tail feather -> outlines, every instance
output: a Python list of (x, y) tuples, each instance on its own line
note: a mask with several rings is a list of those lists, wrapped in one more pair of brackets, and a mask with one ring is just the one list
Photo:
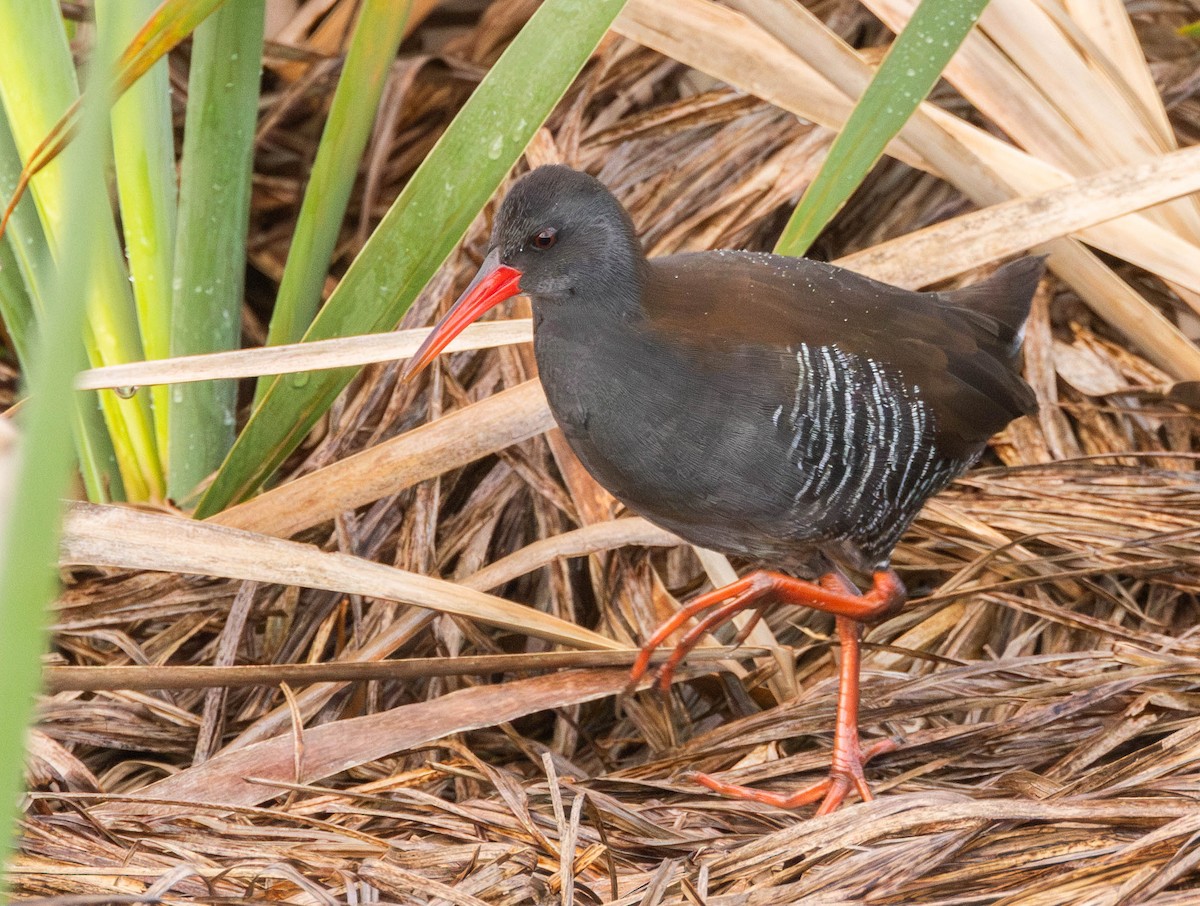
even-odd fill
[(992, 322), (989, 332), (1012, 356), (1017, 353), (1023, 340), (1025, 323), (1028, 317), (1034, 292), (1045, 271), (1046, 256), (1027, 256), (1001, 266), (988, 278), (972, 285), (941, 293), (944, 300), (958, 308), (985, 316)]

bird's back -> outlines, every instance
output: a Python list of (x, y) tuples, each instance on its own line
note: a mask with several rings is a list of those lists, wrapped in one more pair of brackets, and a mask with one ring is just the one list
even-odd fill
[[(1016, 417), (1036, 411), (1036, 398), (1016, 370), (1017, 356), (1034, 289), (1044, 269), (1044, 258), (1023, 258), (1002, 267), (986, 280), (954, 291), (918, 293), (888, 285), (846, 269), (808, 259), (737, 251), (669, 256), (651, 260), (646, 294), (648, 321), (672, 341), (710, 351), (718, 345), (731, 350), (743, 345), (825, 348), (835, 346), (847, 354), (876, 363), (920, 390), (938, 417), (939, 442), (949, 450), (976, 448)], [(715, 285), (732, 304), (711, 306), (704, 302)]]

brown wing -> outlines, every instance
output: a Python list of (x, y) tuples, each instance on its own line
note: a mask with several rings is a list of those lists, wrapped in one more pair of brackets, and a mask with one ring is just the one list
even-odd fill
[[(873, 360), (917, 386), (937, 414), (939, 438), (949, 450), (975, 448), (1016, 417), (1036, 411), (1036, 397), (1014, 369), (1013, 356), (1016, 314), (1029, 303), (1004, 299), (994, 309), (1011, 313), (1004, 322), (981, 309), (968, 309), (957, 303), (987, 294), (976, 288), (948, 293), (918, 293), (890, 286), (844, 269), (806, 259), (745, 252), (725, 251), (658, 258), (649, 262), (645, 313), (649, 327), (696, 349), (697, 356), (712, 356), (747, 345), (765, 346), (832, 345)], [(1025, 292), (1024, 283), (1015, 289), (1001, 280), (996, 293)]]

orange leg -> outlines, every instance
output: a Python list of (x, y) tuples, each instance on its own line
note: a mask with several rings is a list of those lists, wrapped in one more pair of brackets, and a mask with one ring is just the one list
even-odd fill
[(697, 598), (659, 628), (644, 647), (631, 672), (634, 683), (644, 677), (652, 652), (690, 618), (711, 609), (682, 639), (661, 670), (659, 678), (663, 690), (669, 688), (675, 668), (706, 633), (743, 609), (760, 608), (771, 600), (809, 606), (834, 614), (842, 653), (836, 723), (830, 775), (823, 781), (789, 796), (728, 784), (703, 774), (694, 774), (693, 779), (721, 794), (785, 808), (795, 808), (822, 799), (817, 815), (829, 814), (842, 803), (852, 786), (865, 801), (873, 798), (864, 776), (863, 766), (871, 757), (896, 748), (893, 740), (883, 740), (862, 751), (858, 733), (859, 678), (859, 638), (862, 622), (887, 616), (902, 607), (907, 593), (896, 574), (889, 570), (875, 573), (872, 591), (860, 596), (839, 574), (831, 573), (821, 578), (820, 585), (773, 572), (756, 571), (733, 583)]

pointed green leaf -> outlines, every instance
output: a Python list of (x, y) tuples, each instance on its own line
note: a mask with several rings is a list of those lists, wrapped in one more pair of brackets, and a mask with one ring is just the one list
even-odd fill
[(88, 295), (86, 291), (99, 262), (111, 253), (105, 235), (94, 226), (110, 215), (105, 178), (107, 104), (86, 104), (78, 141), (60, 160), (64, 204), (71, 212), (60, 239), (74, 254), (60, 261), (34, 347), (27, 376), (32, 393), (19, 418), (22, 437), (7, 506), (0, 515), (0, 713), (4, 714), (5, 730), (0, 736), (0, 865), (7, 862), (24, 785), (25, 730), (34, 714), (35, 694), (40, 686), (40, 657), (45, 650), (50, 608), (59, 588), (56, 555), (63, 498), (68, 490), (72, 465), (71, 420), (63, 417), (73, 398), (73, 376), (86, 362), (80, 337)]
[[(194, 28), (226, 0), (165, 0), (142, 26), (118, 60), (110, 89), (114, 100), (137, 81), (174, 47), (191, 33)], [(27, 155), (21, 181), (0, 218), (0, 234), (4, 231), (13, 206), (25, 190), (27, 180), (54, 161), (69, 142), (79, 118), (80, 99), (76, 98)], [(73, 39), (74, 23), (63, 22)], [(0, 5), (0, 24), (9, 11)]]
[[(8, 230), (0, 243), (7, 253), (0, 265), (0, 279), (14, 285), (0, 301), (0, 314), (16, 348), (23, 373), (27, 374), (31, 365), (29, 354), (36, 326), (46, 315), (52, 277), (52, 260), (47, 242), (31, 198), (25, 197), (14, 209)], [(117, 462), (95, 394), (76, 394), (72, 400), (72, 417), (80, 472), (88, 498), (96, 503), (123, 498), (123, 491)], [(0, 193), (11, 193), (19, 178), (21, 162), (4, 113), (0, 108)]]
[[(414, 175), (305, 335), (306, 341), (392, 329), (409, 305), (454, 247), (592, 53), (625, 0), (546, 0), (503, 54)], [(249, 496), (260, 487), (299, 443), (353, 376), (353, 368), (277, 378), (246, 426), (197, 509), (197, 516), (205, 517)]]
[[(410, 0), (366, 0), (359, 15), (305, 193), (269, 327), (267, 346), (298, 342), (312, 322), (317, 309), (348, 201), (358, 172), (358, 165), (374, 124), (379, 102), (408, 18)], [(259, 381), (260, 394), (268, 388), (269, 381)]]
[[(175, 253), (171, 356), (229, 350), (239, 346), (253, 149), (261, 71), (265, 0), (243, 0), (225, 5), (195, 31), (180, 175), (179, 223)], [(232, 380), (174, 386), (171, 390), (169, 424), (169, 495), (181, 502), (221, 463), (233, 442), (237, 387)]]
[[(57, 4), (49, 0), (3, 0), (0, 4), (0, 95), (15, 144), (24, 159), (28, 159), (56, 120), (79, 97), (74, 67)], [(111, 211), (104, 211), (91, 226), (109, 251), (97, 261), (86, 288), (88, 311), (85, 339), (92, 364), (102, 365), (143, 359), (130, 286)], [(125, 492), (133, 499), (160, 499), (165, 489), (146, 395), (123, 400), (109, 391), (99, 395), (119, 466)], [(66, 208), (64, 174), (57, 160), (44, 168), (31, 182), (33, 200), (54, 260), (61, 265), (75, 252), (64, 244), (67, 227), (78, 215)]]
[(922, 0), (902, 33), (894, 41), (871, 82), (833, 144), (822, 167), (805, 192), (776, 245), (777, 253), (802, 256), (875, 165), (886, 147), (933, 88), (944, 69), (978, 19), (988, 0)]
[[(176, 192), (175, 147), (166, 59), (159, 61), (121, 97), (114, 102), (111, 115), (116, 179), (124, 238), (144, 354), (149, 360), (170, 356), (171, 278), (175, 244)], [(95, 11), (97, 26), (106, 31), (105, 40), (112, 46), (126, 46), (158, 5), (158, 0), (97, 0)], [(169, 387), (156, 386), (149, 389), (154, 417), (156, 441), (161, 457), (166, 457)]]

